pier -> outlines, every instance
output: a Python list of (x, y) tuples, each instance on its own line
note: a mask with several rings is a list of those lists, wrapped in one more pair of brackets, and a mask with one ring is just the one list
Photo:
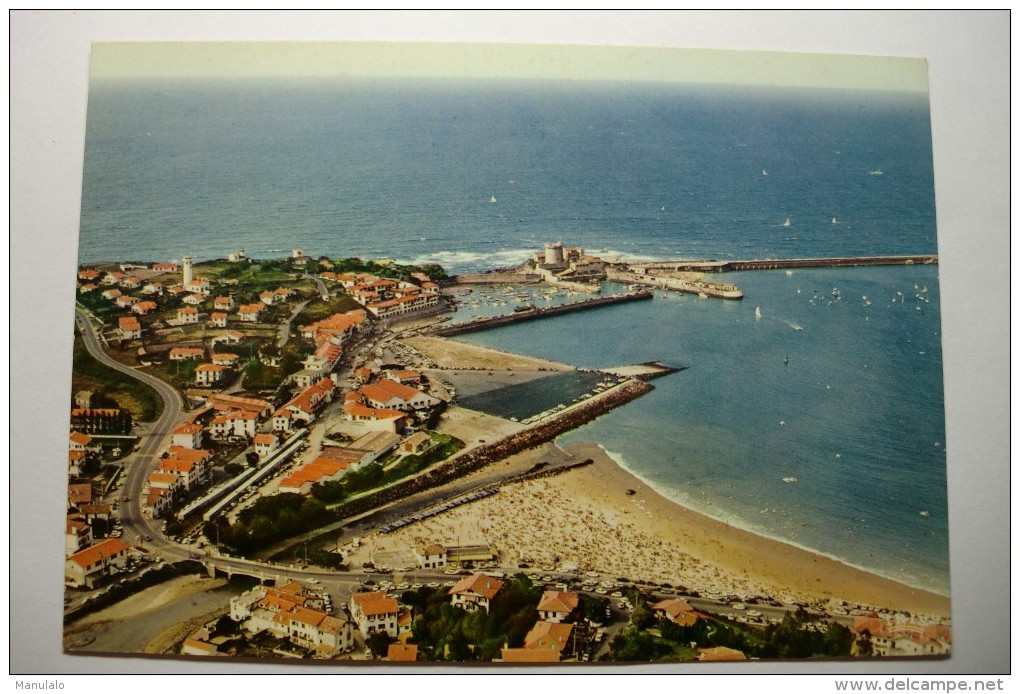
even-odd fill
[(938, 264), (938, 255), (910, 255), (905, 256), (824, 257), (820, 258), (760, 259), (723, 261), (715, 260), (682, 260), (627, 264), (631, 271), (639, 273), (658, 272), (718, 272), (813, 268), (850, 267), (893, 265)]
[(543, 308), (538, 308), (487, 318), (480, 318), (471, 322), (441, 327), (432, 331), (432, 335), (447, 337), (486, 330), (517, 322), (541, 319), (573, 312), (593, 309), (608, 305), (644, 300), (649, 300), (653, 298), (652, 293), (647, 291), (637, 291), (588, 299), (576, 302)]

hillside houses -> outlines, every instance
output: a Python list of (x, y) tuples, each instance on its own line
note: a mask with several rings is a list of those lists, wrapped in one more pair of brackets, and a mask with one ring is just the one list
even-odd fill
[(291, 431), (298, 422), (308, 423), (314, 419), (315, 413), (332, 400), (335, 389), (335, 385), (331, 379), (323, 378), (314, 384), (310, 385), (280, 408), (273, 414), (272, 423), (272, 431)]
[(876, 616), (859, 616), (854, 618), (852, 630), (855, 634), (867, 637), (870, 642), (873, 654), (881, 657), (936, 655), (944, 655), (950, 653), (952, 642), (952, 628), (942, 624), (924, 624), (908, 619), (883, 619)]
[(122, 339), (126, 340), (135, 339), (140, 339), (142, 335), (142, 326), (136, 317), (130, 316), (118, 318), (119, 333)]
[(230, 600), (230, 619), (241, 624), (243, 629), (252, 635), (265, 631), (278, 637), (287, 639), (293, 644), (310, 650), (317, 657), (329, 657), (354, 648), (354, 624), (350, 621), (333, 617), (323, 610), (323, 599), (303, 584), (293, 581), (278, 588), (258, 586)]
[(265, 309), (266, 305), (260, 302), (242, 305), (239, 309), (237, 317), (241, 321), (254, 323), (258, 322), (262, 313)]

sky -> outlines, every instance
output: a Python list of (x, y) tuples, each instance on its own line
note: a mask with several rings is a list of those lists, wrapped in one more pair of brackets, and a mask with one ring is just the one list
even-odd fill
[(928, 88), (927, 63), (923, 59), (844, 55), (641, 47), (557, 46), (531, 44), (311, 42), (141, 42), (137, 43), (95, 43), (92, 47), (91, 75), (95, 79), (313, 77), (489, 78), (611, 80), (927, 92)]

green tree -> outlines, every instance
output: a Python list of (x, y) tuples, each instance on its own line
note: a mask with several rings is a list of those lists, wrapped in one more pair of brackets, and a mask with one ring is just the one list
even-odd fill
[(366, 644), (374, 657), (381, 658), (387, 655), (389, 645), (395, 641), (391, 636), (384, 631), (379, 631), (369, 635), (366, 639)]

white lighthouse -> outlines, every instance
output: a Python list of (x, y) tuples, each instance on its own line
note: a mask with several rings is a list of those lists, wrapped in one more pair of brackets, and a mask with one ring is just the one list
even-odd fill
[(192, 282), (193, 278), (193, 261), (195, 259), (191, 256), (186, 256), (182, 258), (183, 276), (183, 280), (182, 284), (186, 286)]

